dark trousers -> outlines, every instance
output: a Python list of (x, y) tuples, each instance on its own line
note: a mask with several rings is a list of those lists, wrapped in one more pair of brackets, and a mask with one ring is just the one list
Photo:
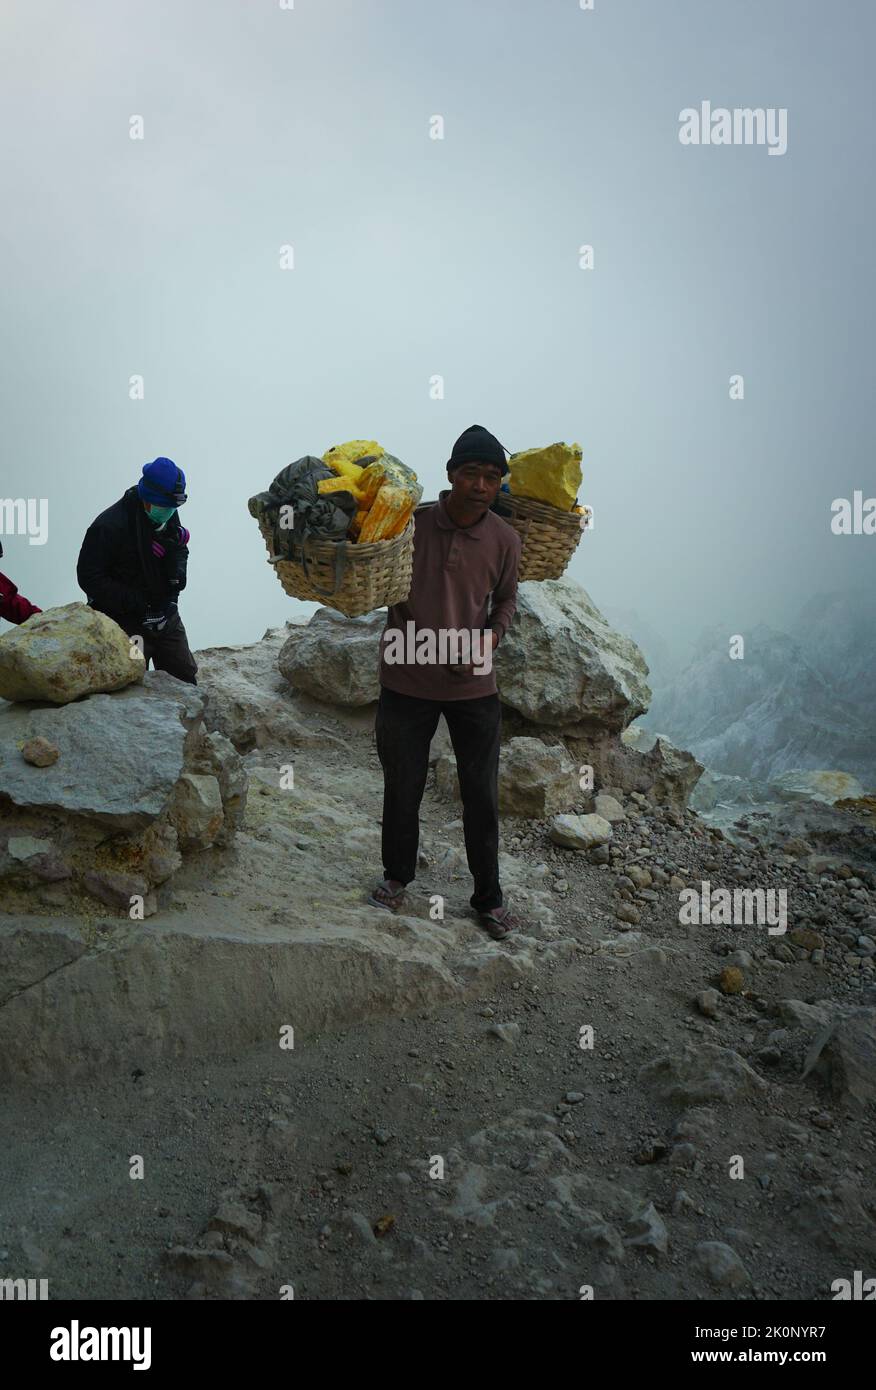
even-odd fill
[[(155, 669), (165, 671), (183, 681), (196, 685), (197, 664), (190, 650), (185, 628), (179, 615), (175, 612), (161, 632), (153, 632), (148, 635), (141, 629), (139, 634), (143, 639), (143, 651), (147, 666), (151, 660)], [(137, 634), (139, 630), (127, 625), (128, 636)]]
[(407, 885), (415, 878), (419, 843), (419, 810), (428, 774), (430, 744), (442, 712), (445, 717), (456, 759), (463, 806), (463, 822), (467, 861), (475, 883), (470, 905), (481, 912), (503, 905), (498, 868), (498, 769), (502, 710), (498, 694), (461, 700), (441, 701), (408, 696), (381, 686), (375, 725), (377, 750), (384, 773), (382, 849), (384, 876)]

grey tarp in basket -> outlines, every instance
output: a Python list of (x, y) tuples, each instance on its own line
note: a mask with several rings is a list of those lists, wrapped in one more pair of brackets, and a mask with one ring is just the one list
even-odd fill
[[(316, 487), (319, 481), (338, 476), (321, 460), (313, 456), (305, 456), (286, 466), (276, 477), (267, 492), (260, 493), (249, 499), (248, 508), (253, 517), (266, 521), (272, 531), (275, 555), (301, 561), (305, 542), (310, 538), (317, 540), (344, 540), (358, 505), (352, 493), (340, 491), (321, 497)], [(280, 525), (280, 508), (292, 505), (292, 527)]]

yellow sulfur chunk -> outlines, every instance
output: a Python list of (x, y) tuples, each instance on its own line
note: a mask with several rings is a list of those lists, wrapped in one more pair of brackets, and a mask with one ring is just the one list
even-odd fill
[(381, 445), (375, 441), (361, 440), (355, 440), (330, 448), (323, 456), (322, 461), (340, 475), (351, 477), (354, 481), (358, 481), (363, 470), (358, 464), (358, 460), (366, 458), (382, 457), (385, 451)]
[(412, 513), (415, 503), (408, 487), (400, 487), (385, 482), (379, 489), (363, 523), (359, 537), (360, 543), (390, 539), (403, 531)]
[(338, 477), (349, 479), (350, 481), (358, 483), (364, 471), (362, 467), (354, 463), (349, 462), (342, 459), (333, 461), (329, 459), (327, 466), (331, 467)]
[(416, 492), (416, 502), (422, 497), (422, 490), (414, 473), (393, 456), (387, 454), (365, 468), (358, 482), (363, 495), (363, 505), (370, 506), (382, 485), (386, 483), (408, 489), (413, 497)]
[(318, 481), (317, 490), (320, 495), (324, 495), (339, 492), (348, 492), (361, 504), (363, 497), (358, 483), (344, 474), (339, 476)]
[(379, 461), (364, 468), (358, 484), (363, 498), (364, 505), (370, 506), (386, 478), (386, 466)]
[(349, 539), (355, 542), (359, 539), (361, 528), (368, 513), (366, 509), (360, 508), (356, 513), (349, 526), (347, 535)]
[(509, 487), (512, 495), (529, 498), (547, 503), (568, 513), (574, 507), (582, 480), (582, 450), (580, 445), (558, 442), (540, 449), (531, 449), (511, 456), (509, 463), (510, 470)]

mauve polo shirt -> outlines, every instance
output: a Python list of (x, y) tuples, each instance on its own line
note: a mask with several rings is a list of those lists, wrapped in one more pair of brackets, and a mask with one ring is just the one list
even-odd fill
[(393, 628), (406, 635), (408, 621), (414, 621), (416, 631), (430, 629), (437, 634), (440, 629), (474, 630), (495, 629), (500, 642), (516, 610), (519, 560), (522, 546), (517, 531), (490, 509), (475, 525), (460, 528), (451, 518), (445, 505), (450, 489), (440, 492), (438, 502), (416, 508), (412, 582), (408, 599), (388, 608), (387, 623), (380, 640), (379, 679), (382, 685), (400, 693), (426, 699), (455, 700), (476, 698), (498, 693), (493, 665), (487, 674), (455, 674), (445, 665), (386, 662), (386, 632)]

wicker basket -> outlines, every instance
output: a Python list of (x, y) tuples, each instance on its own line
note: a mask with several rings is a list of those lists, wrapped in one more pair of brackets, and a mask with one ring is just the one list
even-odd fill
[(387, 540), (358, 544), (346, 541), (306, 540), (300, 558), (288, 559), (274, 554), (272, 529), (259, 517), (259, 528), (267, 546), (269, 559), (285, 592), (293, 597), (319, 602), (349, 617), (356, 617), (384, 606), (404, 601), (408, 597), (412, 578), (414, 525), (412, 519), (400, 535)]
[(565, 512), (547, 503), (506, 493), (500, 493), (495, 505), (496, 512), (513, 527), (521, 537), (522, 549), (518, 577), (519, 581), (559, 579), (565, 571), (582, 535), (582, 514), (574, 512)]

